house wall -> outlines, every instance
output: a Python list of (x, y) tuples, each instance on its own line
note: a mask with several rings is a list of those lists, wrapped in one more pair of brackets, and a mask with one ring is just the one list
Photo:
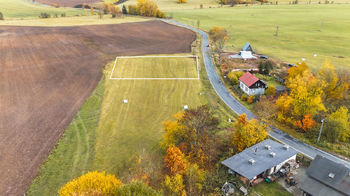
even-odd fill
[(296, 155), (295, 155), (290, 158), (281, 163), (276, 166), (276, 171), (280, 170), (282, 166), (286, 163), (291, 160), (296, 160)]
[(244, 84), (244, 83), (240, 81), (240, 86), (241, 90), (250, 96), (251, 95), (260, 95), (264, 94), (265, 88), (250, 88)]

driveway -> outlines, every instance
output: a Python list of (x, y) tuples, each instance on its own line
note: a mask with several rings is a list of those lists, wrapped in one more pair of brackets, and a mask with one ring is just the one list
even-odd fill
[[(243, 106), (238, 100), (234, 98), (224, 85), (216, 71), (215, 67), (210, 54), (211, 54), (210, 48), (208, 47), (209, 43), (208, 35), (203, 31), (187, 25), (181, 23), (173, 20), (166, 20), (162, 19), (162, 21), (182, 27), (189, 29), (201, 35), (203, 43), (202, 44), (202, 50), (203, 60), (210, 82), (218, 96), (228, 105), (230, 109), (239, 115), (245, 113), (248, 119), (252, 119), (257, 117), (253, 113)], [(314, 159), (317, 154), (339, 163), (343, 164), (350, 167), (350, 162), (341, 158), (336, 155), (331, 154), (319, 149), (309, 145), (297, 139), (278, 129), (274, 127), (271, 127), (271, 131), (269, 131), (269, 135), (273, 138), (283, 143), (292, 147), (309, 158)]]

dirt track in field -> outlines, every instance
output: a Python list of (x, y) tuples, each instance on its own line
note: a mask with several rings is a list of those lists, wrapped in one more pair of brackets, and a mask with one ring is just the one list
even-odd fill
[(47, 27), (20, 27), (0, 26), (0, 160), (0, 195), (23, 195), (36, 175), (40, 166), (47, 157), (69, 123), (96, 86), (101, 76), (101, 68), (109, 61), (113, 60), (116, 55), (133, 55), (179, 53), (190, 52), (190, 44), (196, 38), (193, 32), (158, 21), (145, 22), (113, 25), (99, 25), (91, 26), (51, 28)]
[(61, 7), (75, 7), (77, 5), (82, 5), (83, 3), (87, 5), (91, 5), (98, 2), (100, 2), (103, 0), (34, 0), (37, 2), (49, 5), (51, 5), (55, 4)]

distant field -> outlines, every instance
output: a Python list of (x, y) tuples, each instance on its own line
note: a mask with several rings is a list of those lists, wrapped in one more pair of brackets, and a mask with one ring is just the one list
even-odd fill
[(92, 15), (88, 16), (83, 16), (63, 17), (57, 18), (39, 19), (35, 18), (25, 19), (22, 20), (16, 19), (0, 20), (0, 25), (24, 26), (50, 26), (54, 27), (65, 26), (76, 26), (104, 24), (118, 24), (122, 23), (139, 22), (150, 20), (152, 19), (148, 18), (136, 17), (131, 17), (127, 16), (122, 18), (113, 18), (112, 19), (110, 15), (106, 15), (102, 18), (104, 19), (99, 19), (97, 15)]
[(57, 14), (59, 16), (63, 13), (65, 13), (67, 17), (68, 16), (81, 15), (84, 13), (81, 9), (67, 8), (59, 8), (49, 7), (44, 5), (40, 5), (40, 6), (29, 1), (21, 0), (1, 0), (0, 3), (0, 12), (2, 12), (5, 18), (24, 18), (28, 17), (37, 18), (41, 14), (39, 13), (45, 12), (50, 14), (53, 15)]
[[(259, 53), (264, 54), (292, 63), (300, 62), (301, 58), (306, 58), (306, 61), (314, 70), (323, 65), (325, 59), (328, 58), (336, 67), (343, 68), (347, 68), (350, 64), (350, 5), (347, 4), (343, 5), (289, 5), (267, 6), (256, 6), (225, 8), (187, 10), (174, 10), (168, 14), (173, 15), (176, 20), (195, 26), (200, 19), (200, 29), (208, 30), (214, 26), (226, 27), (230, 35), (230, 39), (226, 46), (226, 50), (231, 50), (238, 51), (248, 41), (252, 44), (253, 48)], [(279, 27), (278, 36), (274, 36), (277, 24)], [(317, 53), (317, 57), (313, 56)]]
[(174, 78), (198, 78), (198, 74), (196, 62), (196, 58), (190, 57), (149, 57), (145, 58), (129, 57), (128, 58), (118, 57), (115, 66), (114, 70), (112, 74), (112, 78)]

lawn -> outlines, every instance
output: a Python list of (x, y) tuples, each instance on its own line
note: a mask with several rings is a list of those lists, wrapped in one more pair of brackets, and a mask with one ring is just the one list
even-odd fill
[(270, 183), (270, 184), (263, 182), (259, 184), (250, 189), (251, 192), (250, 195), (254, 196), (258, 194), (258, 195), (263, 196), (292, 196), (292, 194), (285, 190), (281, 185), (276, 182)]
[(59, 16), (64, 13), (68, 16), (82, 15), (83, 13), (84, 12), (80, 9), (68, 8), (58, 8), (50, 7), (45, 5), (41, 5), (35, 4), (29, 1), (21, 0), (1, 0), (0, 3), (0, 12), (2, 12), (5, 18), (5, 19), (10, 18), (28, 18), (26, 17), (36, 18), (43, 12), (53, 15), (57, 14)]
[[(202, 80), (109, 80), (114, 61), (106, 65), (103, 78), (94, 92), (81, 109), (67, 129), (56, 147), (41, 168), (39, 173), (33, 182), (27, 194), (36, 196), (45, 195), (55, 195), (60, 186), (74, 178), (88, 171), (97, 170), (115, 174), (125, 182), (139, 175), (140, 167), (148, 171), (155, 170), (160, 172), (160, 165), (162, 161), (162, 153), (159, 145), (163, 132), (162, 121), (170, 119), (173, 114), (183, 110), (184, 105), (195, 107), (202, 104), (210, 103), (216, 115), (222, 119), (234, 118), (232, 112), (227, 110), (226, 106), (220, 101), (211, 88), (204, 69), (200, 70)], [(157, 58), (146, 59), (151, 60), (153, 65), (161, 69), (152, 71), (156, 74), (164, 69), (158, 64), (167, 65), (172, 71), (172, 60)], [(123, 63), (129, 68), (129, 73), (138, 73), (143, 66), (135, 66), (135, 62), (139, 62), (139, 59), (129, 59)], [(194, 60), (181, 60), (183, 67), (196, 67)], [(169, 77), (183, 73), (182, 69), (178, 70), (175, 66)], [(127, 104), (122, 103), (124, 99), (128, 100)], [(226, 127), (228, 122), (223, 122)]]
[[(250, 42), (257, 53), (265, 54), (289, 63), (293, 63), (300, 62), (301, 58), (305, 58), (307, 63), (314, 69), (318, 69), (324, 62), (327, 57), (337, 68), (347, 68), (350, 64), (350, 4), (338, 5), (325, 5), (284, 5), (258, 6), (258, 5), (243, 7), (202, 9), (188, 10), (175, 10), (168, 13), (168, 15), (172, 15), (175, 19), (190, 25), (197, 25), (197, 21), (200, 20), (200, 29), (208, 30), (214, 26), (218, 26), (227, 28), (230, 38), (226, 45), (226, 50), (231, 51), (238, 51), (248, 41)], [(278, 36), (274, 36), (277, 26), (279, 27)], [(313, 54), (317, 54), (316, 58)]]

